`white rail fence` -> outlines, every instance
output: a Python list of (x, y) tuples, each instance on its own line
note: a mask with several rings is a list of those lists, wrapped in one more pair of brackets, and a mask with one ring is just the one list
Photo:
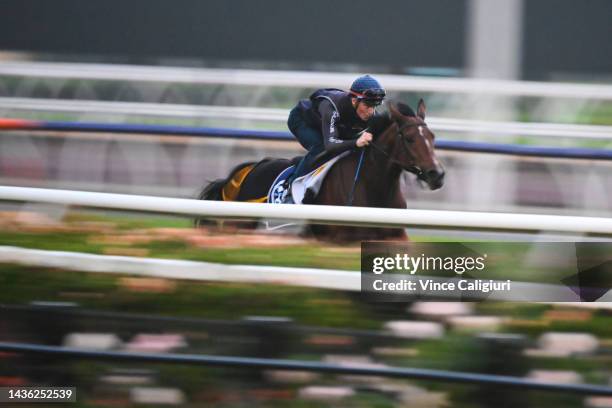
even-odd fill
[[(262, 86), (278, 86), (296, 88), (338, 87), (343, 88), (354, 79), (355, 73), (340, 73), (322, 72), (232, 69), (187, 68), (142, 66), (111, 64), (55, 63), (29, 62), (0, 62), (0, 75), (54, 78), (160, 82)], [(536, 97), (551, 97), (612, 100), (612, 85), (500, 80), (456, 78), (432, 78), (402, 75), (376, 75), (390, 91), (411, 91)]]
[[(0, 246), (0, 263), (8, 263), (31, 266), (71, 270), (82, 272), (102, 273), (198, 281), (230, 282), (237, 283), (282, 285), (357, 292), (361, 291), (361, 273), (354, 271), (289, 267), (246, 265), (232, 265), (206, 262), (93, 254)], [(513, 281), (513, 293), (521, 293), (527, 297), (540, 298), (544, 304), (556, 299), (567, 299), (572, 303), (572, 307), (584, 307), (598, 309), (612, 309), (612, 290), (596, 302), (580, 302), (580, 298), (567, 286), (538, 283)], [(486, 300), (513, 300), (512, 294), (502, 291), (494, 291), (486, 295)], [(450, 300), (460, 300), (461, 293), (442, 294)], [(440, 292), (423, 291), (418, 294), (440, 296)], [(437, 280), (441, 278), (427, 276), (422, 278)]]
[(0, 186), (0, 200), (47, 203), (71, 206), (78, 206), (208, 217), (230, 219), (255, 219), (298, 220), (315, 223), (383, 227), (427, 226), (432, 227), (526, 231), (566, 232), (584, 234), (612, 235), (612, 218), (503, 213), (392, 209), (327, 206), (270, 204), (206, 201), (186, 199), (76, 191), (18, 187)]
[(359, 292), (361, 287), (360, 273), (354, 271), (255, 265), (236, 265), (206, 262), (169, 259), (128, 257), (130, 256), (101, 255), (62, 251), (43, 250), (6, 246), (0, 246), (0, 263), (14, 263), (22, 265), (54, 268), (97, 273), (106, 273), (174, 279), (182, 279), (200, 281), (233, 282), (256, 284), (284, 285)]
[[(196, 118), (286, 122), (289, 113), (287, 109), (221, 106), (207, 106), (180, 104), (171, 104), (93, 101), (0, 97), (0, 109), (57, 112), (87, 113), (121, 115), (135, 115), (165, 117)], [(612, 139), (612, 126), (578, 125), (547, 123), (533, 123), (471, 120), (447, 118), (430, 117), (427, 121), (435, 131), (446, 132), (479, 133), (490, 135), (514, 135), (544, 137), (564, 137), (594, 139)]]

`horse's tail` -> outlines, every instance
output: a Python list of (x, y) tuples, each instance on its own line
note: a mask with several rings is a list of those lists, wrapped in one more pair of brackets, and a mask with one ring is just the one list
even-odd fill
[(205, 200), (222, 201), (222, 190), (228, 180), (226, 179), (218, 179), (209, 183), (199, 194), (197, 199), (201, 200)]
[(197, 198), (201, 200), (206, 200), (223, 201), (224, 199), (222, 192), (227, 183), (235, 177), (238, 172), (249, 166), (253, 166), (257, 162), (247, 162), (238, 165), (232, 169), (229, 175), (225, 178), (221, 178), (213, 181), (208, 184), (200, 193)]
[[(238, 165), (232, 169), (228, 177), (214, 180), (204, 187), (204, 189), (198, 194), (197, 199), (201, 200), (222, 201), (224, 200), (223, 194), (223, 190), (227, 183), (231, 181), (238, 172), (247, 167), (255, 164), (257, 162), (247, 162)], [(197, 218), (193, 221), (196, 227), (211, 224), (211, 221), (201, 218)]]

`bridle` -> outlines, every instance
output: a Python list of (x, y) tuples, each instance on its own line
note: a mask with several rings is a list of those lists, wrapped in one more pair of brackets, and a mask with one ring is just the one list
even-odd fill
[[(424, 173), (422, 169), (417, 166), (413, 165), (407, 166), (403, 163), (393, 158), (382, 148), (372, 141), (369, 145), (373, 147), (377, 151), (384, 155), (387, 160), (405, 170), (416, 175), (418, 179), (425, 181)], [(406, 123), (398, 127), (397, 135), (396, 136), (401, 138), (403, 142), (402, 145), (410, 155), (410, 150), (407, 142), (403, 133), (403, 130), (409, 127), (428, 127), (424, 122), (423, 124), (417, 123)]]

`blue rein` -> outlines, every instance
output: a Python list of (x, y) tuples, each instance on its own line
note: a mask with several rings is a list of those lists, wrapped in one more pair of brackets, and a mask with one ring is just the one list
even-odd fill
[(353, 184), (350, 192), (347, 204), (348, 206), (352, 206), (354, 196), (354, 192), (357, 184), (365, 153), (365, 148), (362, 148), (361, 156), (360, 157), (356, 171)]

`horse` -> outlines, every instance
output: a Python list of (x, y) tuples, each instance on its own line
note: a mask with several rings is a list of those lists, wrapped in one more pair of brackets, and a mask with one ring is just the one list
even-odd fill
[[(388, 102), (388, 113), (382, 116), (384, 130), (375, 135), (369, 146), (355, 150), (337, 161), (329, 171), (316, 197), (306, 197), (302, 203), (320, 205), (350, 205), (359, 207), (408, 208), (400, 187), (400, 176), (404, 170), (414, 174), (432, 190), (443, 187), (445, 171), (434, 151), (435, 136), (425, 122), (426, 107), (422, 98), (418, 103), (416, 114), (407, 104)], [(199, 195), (197, 199), (227, 201), (266, 202), (268, 192), (272, 183), (281, 172), (300, 158), (291, 160), (267, 158), (259, 162), (242, 163), (235, 167), (226, 178), (216, 180), (207, 185)], [(340, 242), (370, 240), (408, 240), (405, 229), (395, 228), (356, 227), (308, 224), (310, 232), (316, 239)], [(316, 163), (329, 159), (330, 150), (317, 157)], [(196, 226), (204, 225), (206, 221), (196, 220)], [(249, 223), (248, 228), (255, 228), (258, 223)]]

